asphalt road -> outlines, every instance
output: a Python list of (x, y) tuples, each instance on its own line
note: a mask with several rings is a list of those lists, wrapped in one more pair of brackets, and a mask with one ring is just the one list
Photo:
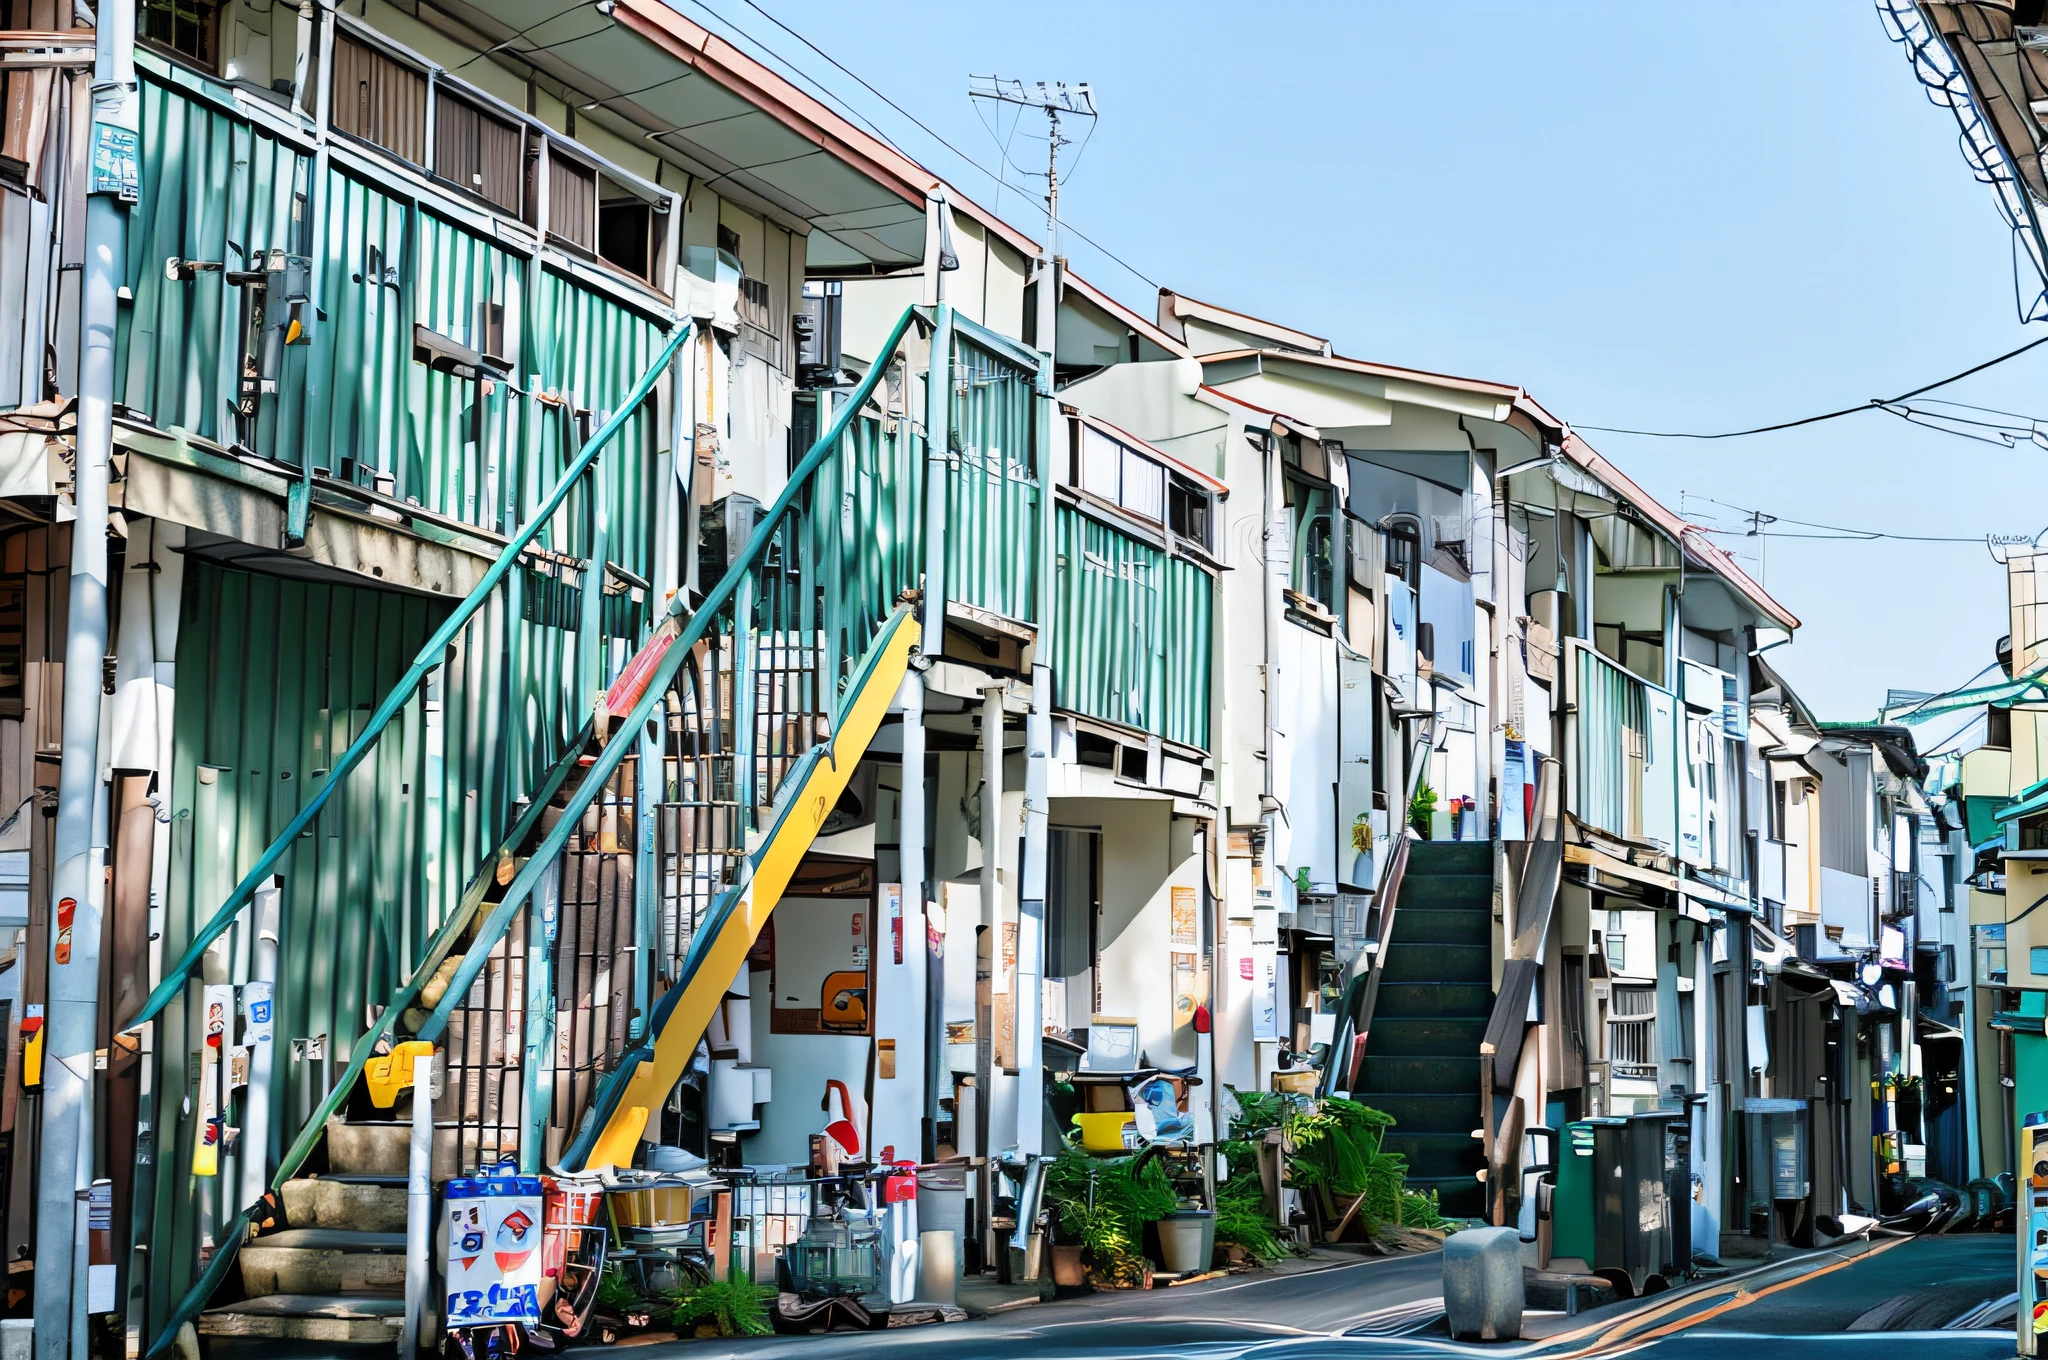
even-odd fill
[(1548, 1340), (1473, 1346), (1449, 1342), (1440, 1327), (1412, 1335), (1344, 1335), (1375, 1314), (1434, 1299), (1442, 1292), (1439, 1254), (1372, 1259), (1292, 1273), (1261, 1273), (1168, 1290), (1106, 1294), (1015, 1310), (973, 1322), (872, 1333), (733, 1341), (686, 1341), (639, 1348), (654, 1357), (754, 1360), (802, 1354), (820, 1360), (878, 1352), (954, 1357), (1047, 1357), (1051, 1360), (1163, 1360), (1170, 1356), (1198, 1356), (1205, 1360), (1441, 1360), (1451, 1357), (1575, 1360), (1622, 1354), (1654, 1360), (1758, 1360), (1767, 1356), (1813, 1355), (1836, 1360), (2003, 1360), (2015, 1353), (2012, 1331), (1944, 1329), (1945, 1324), (2012, 1290), (2013, 1238), (1972, 1235), (1884, 1242), (1860, 1254), (1825, 1254), (1669, 1295), (1604, 1308), (1568, 1323), (1552, 1318)]
[(1437, 1298), (1441, 1293), (1441, 1254), (1370, 1258), (1297, 1273), (1261, 1272), (1167, 1289), (1108, 1292), (1021, 1308), (969, 1322), (859, 1333), (732, 1340), (689, 1340), (634, 1348), (649, 1360), (777, 1360), (785, 1356), (827, 1360), (840, 1356), (927, 1353), (935, 1357), (1145, 1355), (1183, 1354), (1189, 1347), (1213, 1348), (1225, 1354), (1267, 1342), (1329, 1337), (1383, 1309)]

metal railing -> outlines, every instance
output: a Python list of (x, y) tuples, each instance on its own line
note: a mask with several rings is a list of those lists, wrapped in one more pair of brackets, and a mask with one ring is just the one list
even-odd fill
[[(899, 318), (862, 383), (848, 396), (832, 424), (800, 462), (746, 547), (681, 627), (661, 629), (629, 692), (615, 692), (607, 706), (616, 726), (549, 832), (476, 932), (476, 940), (450, 985), (451, 994), (472, 985), (487, 949), (503, 936), (606, 782), (643, 740), (657, 735), (664, 749), (664, 799), (676, 847), (673, 933), (691, 940), (640, 1045), (606, 1078), (563, 1162), (580, 1166), (632, 1077), (705, 961), (739, 897), (748, 832), (765, 828), (764, 845), (790, 811), (787, 799), (826, 749), (841, 702), (855, 693), (876, 649), (904, 624), (923, 571), (924, 471), (922, 432), (876, 393), (919, 312), (910, 308)], [(451, 1008), (446, 998), (420, 1031), (430, 1041), (444, 1032)], [(727, 766), (737, 787), (725, 798), (720, 769)], [(700, 908), (705, 889), (719, 892), (708, 910)], [(680, 797), (686, 781), (698, 798)]]
[[(516, 571), (533, 543), (589, 475), (608, 444), (625, 428), (694, 331), (694, 322), (681, 321), (621, 405), (592, 435), (479, 580), (421, 646), (410, 666), (375, 709), (300, 808), (191, 939), (126, 1028), (132, 1031), (155, 1020), (175, 1003), (182, 1003), (211, 947), (235, 925), (258, 887), (280, 871), (298, 838), (312, 828), (336, 791), (345, 788), (426, 684), (453, 656), (478, 650), (466, 631), (505, 585), (515, 615), (522, 573)], [(303, 1122), (264, 1182), (272, 1190), (296, 1173), (324, 1134), (326, 1122), (342, 1108), (366, 1064), (402, 1021), (417, 1018), (413, 1008), (473, 924), (502, 867), (540, 828), (543, 812), (575, 767), (591, 728), (587, 723), (537, 781), (506, 835), (486, 854), (455, 909), (435, 928), (413, 966), (382, 1007), (368, 1007), (345, 1066), (323, 1071), (324, 1089)], [(153, 1360), (172, 1349), (179, 1326), (193, 1318), (225, 1277), (247, 1230), (250, 1206), (245, 1206), (214, 1235), (213, 1254), (168, 1317), (147, 1354)], [(501, 932), (470, 946), (463, 956), (466, 974), (447, 987), (434, 1014), (440, 1022), (427, 1038), (437, 1037), (456, 1008), (504, 1012), (512, 998), (472, 995), (477, 977), (494, 956), (504, 962), (508, 952), (496, 948)], [(473, 1126), (480, 1141), (486, 1109), (494, 1126), (502, 1121), (501, 1102), (482, 1095), (491, 1058), (485, 1045), (471, 1065), (479, 1083)], [(156, 1275), (169, 1289), (178, 1287), (174, 1276)], [(338, 958), (329, 968), (351, 966)], [(263, 1156), (263, 1148), (242, 1155)]]

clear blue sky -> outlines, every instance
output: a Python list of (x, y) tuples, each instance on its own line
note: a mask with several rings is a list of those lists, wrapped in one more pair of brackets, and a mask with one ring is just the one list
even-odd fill
[[(2009, 234), (1959, 154), (1953, 117), (1929, 103), (1868, 3), (1803, 0), (1674, 9), (1623, 3), (1047, 4), (989, 9), (906, 0), (869, 12), (819, 0), (758, 0), (977, 161), (998, 166), (997, 143), (965, 94), (969, 73), (1092, 82), (1104, 116), (1063, 191), (1063, 216), (1158, 283), (1332, 337), (1345, 354), (1524, 385), (1555, 414), (1579, 424), (1691, 429), (1744, 427), (1891, 395), (1977, 363), (2048, 330), (2017, 322)], [(2048, 523), (2048, 451), (1959, 441), (1873, 413), (1799, 431), (1709, 444), (1589, 434), (1592, 443), (1673, 508), (1734, 518), (1694, 496), (1824, 524), (1916, 534), (2034, 533)], [(1772, 658), (1824, 718), (1869, 716), (1888, 687), (1948, 689), (1987, 663), (2004, 625), (2002, 572), (1977, 544), (1831, 543), (1769, 539), (1765, 583), (1805, 624)], [(758, 40), (872, 119), (899, 146), (1023, 227), (1042, 230), (1042, 208), (971, 167), (739, 0), (669, 0), (693, 19)], [(2048, 416), (2048, 346), (1942, 395)], [(1155, 287), (1071, 240), (1075, 268), (1149, 315)], [(1025, 170), (1043, 165), (1042, 128), (1025, 122), (1008, 153)]]

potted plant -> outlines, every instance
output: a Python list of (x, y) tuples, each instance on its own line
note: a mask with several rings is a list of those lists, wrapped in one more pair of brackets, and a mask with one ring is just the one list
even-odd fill
[(1425, 782), (1420, 784), (1410, 803), (1408, 811), (1409, 823), (1425, 841), (1431, 838), (1432, 824), (1438, 801), (1436, 792)]
[[(1098, 1158), (1070, 1143), (1048, 1170), (1044, 1191), (1058, 1240), (1054, 1250), (1055, 1284), (1090, 1282), (1112, 1288), (1134, 1288), (1151, 1273), (1141, 1249), (1145, 1225), (1174, 1211), (1179, 1205), (1156, 1162), (1137, 1170), (1134, 1157)], [(1086, 1271), (1076, 1276), (1085, 1261)]]

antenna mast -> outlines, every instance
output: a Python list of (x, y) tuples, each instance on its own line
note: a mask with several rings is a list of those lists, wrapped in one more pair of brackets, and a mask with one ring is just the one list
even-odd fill
[[(1098, 115), (1091, 86), (1086, 81), (1070, 86), (1064, 82), (1026, 84), (1020, 80), (991, 76), (970, 76), (970, 98), (1041, 110), (1048, 118), (1048, 157), (1046, 207), (1048, 218), (1048, 245), (1041, 267), (1037, 317), (1038, 347), (1050, 357), (1054, 355), (1054, 333), (1057, 317), (1057, 272), (1059, 259), (1058, 158), (1061, 147), (1073, 144), (1062, 135), (1061, 115), (1096, 119)], [(1053, 376), (1048, 372), (1048, 389)]]

